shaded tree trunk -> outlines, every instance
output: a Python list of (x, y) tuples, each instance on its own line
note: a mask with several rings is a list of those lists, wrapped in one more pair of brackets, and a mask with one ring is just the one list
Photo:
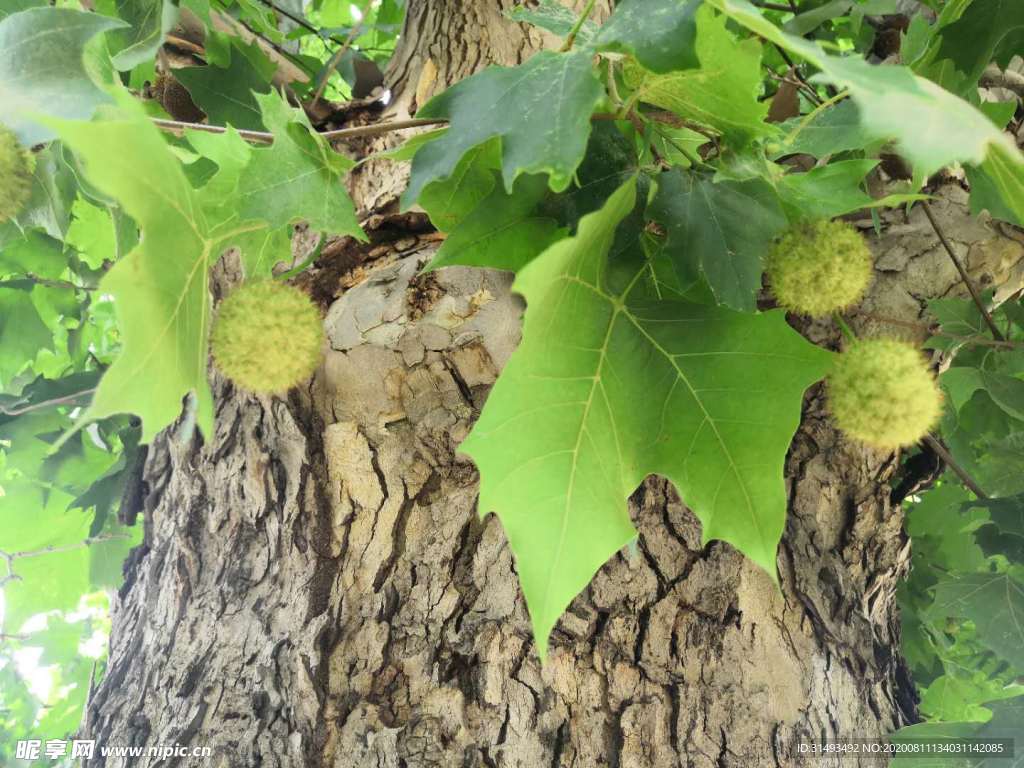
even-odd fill
[[(518, 340), (521, 305), (502, 273), (456, 269), (416, 276), (437, 245), (421, 217), (394, 213), (405, 172), (373, 162), (352, 184), (373, 240), (369, 246), (336, 242), (306, 282), (325, 305), (330, 351), (310, 387), (282, 399), (247, 396), (216, 376), (217, 428), (205, 443), (164, 432), (151, 447), (145, 473), (147, 542), (132, 558), (115, 609), (108, 671), (89, 703), (82, 733), (107, 745), (183, 744), (212, 746), (217, 766), (581, 766), (788, 766), (797, 740), (880, 738), (915, 717), (915, 697), (900, 655), (894, 591), (909, 564), (901, 510), (889, 504), (887, 481), (898, 464), (894, 456), (866, 450), (839, 437), (824, 413), (821, 387), (811, 389), (787, 465), (790, 513), (778, 560), (781, 590), (727, 544), (700, 545), (699, 522), (664, 481), (649, 477), (630, 502), (640, 542), (612, 559), (573, 604), (553, 634), (549, 665), (540, 668), (511, 555), (496, 517), (476, 517), (477, 472), (456, 450)], [(403, 45), (389, 73), (397, 113), (489, 62), (515, 63), (544, 41), (501, 18), (504, 1), (411, 0)], [(877, 313), (916, 320), (924, 297), (956, 292), (957, 278), (923, 217), (886, 214), (884, 235), (875, 241), (879, 276), (866, 307)], [(977, 278), (1002, 283), (1021, 259), (1021, 244), (968, 217), (962, 190), (951, 185), (934, 206)], [(815, 341), (836, 345), (831, 328), (812, 324), (800, 329)], [(150, 765), (147, 759), (107, 758), (90, 765)], [(220, 284), (236, 279), (225, 266)]]

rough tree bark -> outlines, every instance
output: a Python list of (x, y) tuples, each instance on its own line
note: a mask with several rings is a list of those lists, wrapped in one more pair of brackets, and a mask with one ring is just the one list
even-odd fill
[[(614, 556), (573, 604), (554, 633), (548, 667), (539, 666), (511, 555), (497, 519), (476, 516), (477, 473), (456, 451), (518, 339), (521, 306), (503, 273), (459, 270), (416, 276), (437, 245), (420, 216), (396, 214), (395, 199), (405, 177), (392, 166), (372, 165), (352, 185), (373, 237), (369, 246), (335, 242), (305, 284), (324, 303), (331, 350), (309, 388), (282, 398), (252, 398), (215, 376), (217, 430), (207, 441), (180, 441), (170, 429), (154, 441), (145, 470), (146, 542), (131, 560), (115, 608), (108, 670), (88, 706), (82, 733), (107, 745), (211, 745), (218, 766), (580, 766), (788, 766), (795, 739), (880, 737), (915, 718), (915, 696), (900, 655), (894, 588), (907, 571), (910, 546), (885, 484), (897, 465), (894, 455), (868, 451), (838, 435), (824, 413), (821, 387), (811, 389), (787, 465), (789, 517), (778, 560), (782, 591), (727, 544), (700, 546), (699, 523), (666, 482), (652, 477), (635, 493), (630, 507), (640, 533), (638, 548)], [(499, 16), (506, 0), (411, 0), (402, 49), (389, 73), (397, 113), (491, 61), (515, 63), (544, 41)], [(874, 245), (878, 278), (865, 307), (874, 314), (917, 320), (925, 297), (960, 293), (955, 272), (922, 215), (890, 212)], [(984, 284), (1019, 284), (1023, 245), (1014, 234), (968, 216), (962, 189), (950, 183), (932, 206), (976, 278)], [(813, 340), (836, 346), (834, 330), (823, 324), (800, 327)], [(118, 758), (90, 764), (122, 767), (130, 761)], [(238, 278), (225, 265), (217, 284)]]

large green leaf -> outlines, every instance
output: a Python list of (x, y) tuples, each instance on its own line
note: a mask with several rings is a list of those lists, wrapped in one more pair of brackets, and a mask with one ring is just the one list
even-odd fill
[(927, 199), (927, 195), (909, 194), (893, 194), (877, 199), (873, 198), (862, 189), (864, 177), (878, 164), (876, 159), (856, 159), (840, 161), (813, 168), (806, 172), (787, 174), (778, 181), (777, 190), (791, 220), (823, 218), (832, 218), (865, 208), (895, 206), (913, 200)]
[(951, 722), (962, 721), (985, 722), (991, 715), (991, 711), (981, 705), (985, 703), (1018, 696), (1024, 693), (1024, 687), (1016, 685), (1006, 686), (1000, 681), (991, 678), (980, 672), (973, 675), (968, 675), (959, 670), (955, 673), (943, 675), (931, 683), (922, 693), (920, 705), (921, 712), (927, 717)]
[(353, 204), (344, 187), (343, 175), (355, 165), (352, 160), (333, 150), (327, 142), (315, 133), (303, 111), (289, 107), (277, 94), (258, 94), (254, 97), (261, 111), (262, 121), (275, 136), (274, 144), (264, 148), (253, 148), (232, 131), (219, 136), (195, 132), (189, 134), (190, 144), (219, 165), (219, 172), (199, 195), (208, 208), (217, 208), (220, 218), (231, 218), (240, 223), (264, 222), (269, 228), (241, 226), (231, 241), (243, 248), (243, 262), (250, 277), (267, 276), (277, 262), (291, 259), (284, 230), (299, 219), (305, 220), (314, 229), (366, 239), (358, 223)]
[(418, 204), (425, 210), (434, 226), (439, 230), (445, 232), (451, 231), (458, 223), (472, 212), (501, 182), (501, 178), (493, 171), (501, 169), (501, 152), (498, 140), (490, 140), (468, 151), (460, 160), (453, 174), (446, 179), (438, 180), (426, 186), (419, 196)]
[(120, 29), (108, 33), (108, 41), (112, 56), (112, 63), (118, 70), (127, 71), (144, 62), (152, 60), (167, 34), (175, 24), (178, 14), (177, 5), (169, 0), (114, 0), (112, 10), (116, 16), (129, 24), (130, 29)]
[(517, 271), (549, 246), (557, 237), (559, 230), (557, 221), (538, 212), (537, 208), (547, 193), (547, 180), (541, 175), (520, 176), (515, 182), (512, 194), (507, 193), (497, 180), (491, 194), (485, 197), (471, 213), (452, 230), (430, 264), (428, 270), (453, 265), (477, 266)]
[(803, 116), (793, 118), (780, 125), (787, 137), (776, 145), (772, 145), (773, 156), (801, 153), (806, 153), (818, 158), (850, 150), (863, 149), (874, 141), (862, 128), (857, 106), (852, 100), (847, 99), (813, 117)]
[[(557, 0), (542, 0), (537, 7), (531, 7), (524, 5), (517, 5), (505, 13), (513, 21), (530, 24), (547, 30), (561, 37), (566, 37), (578, 21), (575, 13)], [(598, 27), (594, 21), (589, 19), (584, 21), (577, 34), (577, 42), (586, 43), (592, 39)]]
[(226, 69), (215, 66), (200, 66), (175, 69), (175, 77), (188, 91), (194, 103), (207, 114), (210, 122), (217, 125), (230, 125), (239, 129), (264, 130), (260, 108), (255, 95), (268, 93), (271, 89), (270, 83), (239, 48), (235, 47), (230, 52), (230, 61)]
[(206, 376), (206, 339), (210, 315), (206, 273), (218, 253), (210, 225), (180, 167), (158, 130), (141, 117), (129, 116), (92, 123), (67, 122), (57, 125), (62, 138), (86, 163), (90, 181), (104, 193), (116, 198), (137, 222), (143, 234), (139, 245), (105, 275), (100, 290), (115, 297), (124, 350), (106, 373), (84, 418), (93, 419), (124, 412), (136, 413), (143, 421), (143, 442), (147, 442), (180, 414), (183, 398), (191, 391), (198, 396), (198, 423), (206, 436), (213, 432), (213, 402)]
[(612, 50), (632, 53), (643, 66), (652, 71), (661, 73), (695, 67), (704, 60), (696, 48), (697, 28), (695, 17), (701, 4), (700, 0), (624, 0), (616, 4), (615, 12), (600, 29), (594, 39), (594, 47), (598, 50)]
[(711, 127), (738, 143), (775, 132), (775, 128), (764, 121), (769, 108), (768, 102), (757, 101), (762, 81), (760, 44), (754, 39), (739, 41), (727, 30), (725, 17), (704, 6), (697, 13), (697, 30), (696, 49), (700, 59), (699, 68), (661, 75), (652, 75), (637, 67), (627, 69), (627, 82), (637, 88), (641, 101), (667, 109), (683, 117)]
[(714, 182), (679, 170), (672, 170), (659, 176), (659, 190), (650, 210), (651, 216), (667, 229), (666, 252), (672, 259), (683, 282), (688, 282), (698, 270), (704, 275), (719, 302), (740, 310), (751, 311), (755, 308), (755, 293), (761, 287), (762, 257), (774, 237), (785, 228), (787, 223), (775, 190), (762, 179)]
[(96, 84), (86, 68), (84, 54), (86, 44), (99, 33), (125, 25), (122, 21), (66, 8), (45, 7), (26, 10), (6, 17), (0, 23), (0, 102), (3, 106), (0, 121), (12, 129), (23, 145), (29, 146), (54, 138), (53, 131), (35, 120), (40, 115), (72, 119), (88, 119), (99, 104), (110, 102), (110, 98)]
[[(142, 232), (138, 247), (115, 264), (102, 281), (100, 290), (115, 297), (124, 350), (104, 375), (83, 421), (124, 412), (136, 413), (143, 421), (142, 442), (147, 442), (180, 414), (183, 398), (191, 391), (197, 396), (197, 423), (205, 435), (212, 434), (213, 404), (207, 380), (207, 336), (211, 310), (208, 292), (208, 269), (226, 246), (240, 244), (247, 267), (254, 272), (252, 246), (269, 240), (301, 212), (316, 225), (337, 232), (356, 233), (352, 208), (337, 175), (352, 162), (338, 155), (329, 158), (320, 138), (309, 135), (301, 117), (282, 104), (278, 96), (262, 97), (266, 122), (276, 130), (275, 144), (269, 149), (253, 150), (246, 164), (226, 167), (210, 182), (214, 193), (192, 190), (177, 159), (158, 131), (125, 96), (121, 113), (96, 123), (64, 122), (56, 124), (64, 141), (84, 160), (90, 182), (120, 203)], [(235, 147), (229, 135), (216, 147)], [(259, 268), (268, 270), (273, 262), (268, 257)], [(287, 123), (289, 116), (300, 124)]]
[(858, 56), (839, 56), (828, 54), (817, 43), (787, 34), (774, 25), (746, 0), (707, 0), (708, 4), (717, 8), (761, 37), (802, 57), (822, 70), (817, 78), (847, 89), (858, 106), (861, 122), (866, 132), (874, 138), (895, 140), (901, 154), (911, 162), (918, 173), (926, 176), (953, 162), (983, 163), (993, 147), (1001, 146), (1013, 156), (1019, 158), (1019, 154), (1010, 141), (981, 111), (932, 82), (917, 76), (908, 68), (901, 66), (874, 66)]
[(1005, 65), (1013, 55), (1020, 53), (1021, 34), (1024, 30), (1024, 5), (1018, 0), (973, 0), (958, 20), (941, 29), (941, 43), (935, 57), (939, 60), (946, 58), (951, 59), (958, 69), (967, 76), (967, 81), (972, 87), (976, 84), (986, 66), (995, 59)]
[(13, 376), (19, 372), (27, 363), (33, 360), (40, 349), (52, 345), (52, 333), (40, 316), (32, 300), (32, 286), (29, 284), (11, 288), (0, 285), (0, 387), (7, 386)]
[(1019, 225), (1024, 225), (1024, 161), (1019, 152), (1000, 144), (993, 144), (981, 166), (967, 170), (971, 186), (971, 208), (974, 213), (986, 208), (991, 215)]
[(451, 129), (418, 150), (413, 160), (410, 182), (403, 196), (403, 205), (407, 207), (415, 203), (424, 187), (431, 182), (451, 176), (463, 155), (471, 149), (494, 137), (501, 137), (502, 172), (505, 188), (510, 191), (515, 178), (522, 173), (549, 173), (551, 189), (559, 192), (567, 187), (584, 154), (590, 132), (590, 116), (605, 92), (594, 75), (590, 53), (582, 50), (563, 54), (544, 50), (519, 67), (491, 67), (456, 84), (428, 102), (417, 114), (424, 118), (448, 118)]
[(722, 539), (733, 544), (774, 577), (776, 549), (785, 519), (784, 456), (799, 421), (802, 392), (828, 370), (830, 354), (805, 342), (786, 325), (783, 313), (741, 314), (717, 307), (656, 299), (645, 283), (649, 265), (637, 255), (636, 230), (620, 240), (623, 250), (610, 255), (619, 222), (634, 209), (636, 182), (633, 178), (614, 193), (603, 208), (582, 218), (576, 236), (559, 241), (520, 271), (515, 287), (527, 300), (523, 340), (492, 391), (480, 419), (460, 449), (474, 458), (481, 473), (480, 512), (497, 511), (510, 541), (542, 658), (549, 633), (564, 609), (610, 556), (635, 536), (625, 501), (647, 473), (661, 473), (673, 481), (703, 524), (703, 540)]
[(935, 602), (929, 613), (937, 617), (949, 616), (967, 618), (975, 623), (978, 639), (1018, 669), (1024, 670), (1024, 585), (1009, 574), (999, 573), (977, 573), (957, 575), (941, 582), (935, 587)]

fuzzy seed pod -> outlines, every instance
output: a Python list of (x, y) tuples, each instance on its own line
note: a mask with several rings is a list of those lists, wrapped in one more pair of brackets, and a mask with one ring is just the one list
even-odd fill
[(173, 76), (165, 73), (160, 73), (152, 87), (152, 91), (155, 98), (160, 101), (166, 112), (176, 120), (187, 122), (200, 122), (207, 116), (195, 104), (188, 90)]
[(15, 217), (21, 212), (31, 195), (32, 185), (32, 176), (35, 166), (34, 154), (22, 147), (13, 133), (7, 128), (0, 124), (0, 224)]
[(784, 233), (769, 251), (766, 261), (766, 269), (772, 291), (781, 306), (790, 311), (813, 316), (821, 316), (850, 307), (862, 299), (870, 283), (873, 271), (873, 261), (869, 250), (860, 234), (846, 222), (824, 220), (801, 224)]
[(942, 408), (942, 395), (919, 350), (910, 344), (892, 339), (875, 339), (854, 342), (839, 356), (827, 380), (829, 407), (838, 426), (850, 436), (878, 448), (891, 450), (918, 442), (939, 420)]
[(242, 388), (259, 394), (282, 394), (311, 376), (320, 362), (324, 335), (319, 311), (302, 291), (271, 279), (245, 284), (230, 294), (218, 308), (211, 334), (211, 351), (216, 365), (222, 373)]

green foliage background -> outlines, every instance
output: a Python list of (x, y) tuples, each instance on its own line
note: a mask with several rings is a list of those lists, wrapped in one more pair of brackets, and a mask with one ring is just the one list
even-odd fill
[[(457, 264), (515, 270), (515, 288), (528, 299), (523, 339), (463, 448), (481, 470), (481, 513), (498, 512), (513, 550), (542, 659), (558, 616), (606, 560), (635, 537), (625, 500), (648, 472), (668, 476), (702, 522), (705, 539), (727, 540), (775, 578), (775, 551), (785, 523), (784, 457), (799, 420), (803, 391), (827, 374), (834, 354), (802, 339), (778, 310), (758, 311), (764, 254), (775, 236), (796, 223), (927, 200), (927, 179), (942, 168), (965, 168), (973, 210), (1024, 225), (1024, 159), (1004, 127), (1020, 124), (1021, 102), (981, 102), (977, 86), (985, 67), (1024, 52), (1024, 15), (1003, 0), (933, 0), (900, 34), (902, 63), (878, 63), (879, 20), (896, 10), (895, 0), (802, 0), (761, 10), (745, 0), (623, 0), (603, 26), (544, 0), (509, 14), (567, 39), (563, 50), (541, 52), (517, 67), (490, 67), (434, 98), (417, 115), (447, 122), (388, 156), (413, 167), (403, 206), (419, 205), (447, 236), (429, 270)], [(17, 219), (0, 228), (0, 562), (4, 604), (0, 657), (0, 761), (25, 734), (51, 738), (75, 732), (90, 681), (101, 676), (106, 590), (119, 587), (121, 563), (141, 534), (115, 515), (144, 445), (188, 408), (201, 436), (212, 434), (214, 406), (207, 379), (210, 267), (226, 248), (240, 248), (247, 279), (272, 278), (299, 220), (316, 231), (365, 239), (341, 181), (357, 161), (336, 151), (272, 84), (274, 65), (262, 51), (209, 28), (211, 11), (231, 14), (276, 46), (311, 79), (292, 93), (309, 103), (323, 81), (327, 98), (346, 99), (368, 62), (385, 63), (396, 42), (404, 9), (401, 0), (278, 6), (255, 0), (182, 0), (181, 5), (208, 24), (204, 65), (176, 72), (193, 100), (224, 133), (163, 133), (151, 118), (167, 116), (156, 102), (137, 98), (155, 77), (154, 56), (180, 10), (169, 0), (107, 0), (88, 13), (74, 1), (0, 0), (0, 121), (38, 151), (32, 199)], [(948, 398), (940, 437), (987, 497), (975, 495), (952, 473), (907, 505), (914, 571), (901, 593), (906, 655), (921, 691), (922, 722), (899, 735), (1020, 733), (1024, 660), (1024, 310), (1019, 296), (992, 311), (1000, 340), (970, 300), (932, 301), (932, 349), (953, 361), (940, 380)], [(881, 198), (867, 191), (883, 153), (899, 153), (913, 176)], [(797, 88), (795, 113), (782, 123), (766, 120), (779, 88)], [(24, 670), (50, 669), (50, 689), (41, 692)], [(269, 132), (271, 145), (250, 144), (236, 128)], [(786, 160), (797, 153), (817, 161), (808, 171)], [(95, 662), (82, 648), (93, 637)]]

